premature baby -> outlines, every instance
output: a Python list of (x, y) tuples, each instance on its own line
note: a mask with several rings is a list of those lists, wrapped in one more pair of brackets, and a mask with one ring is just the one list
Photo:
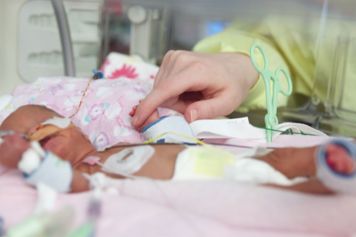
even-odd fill
[[(56, 117), (58, 121), (65, 120), (62, 116), (44, 106), (32, 105), (26, 105), (13, 112), (0, 126), (0, 130), (11, 130), (28, 135), (31, 140), (38, 141), (44, 151), (48, 151), (63, 160), (63, 166), (70, 167), (68, 172), (62, 173), (67, 176), (56, 180), (62, 188), (61, 192), (78, 192), (90, 190), (90, 182), (87, 176), (101, 171), (112, 178), (141, 177), (164, 180), (173, 179), (190, 179), (206, 177), (211, 178), (226, 178), (222, 170), (233, 165), (237, 158), (228, 152), (216, 148), (195, 146), (189, 147), (182, 145), (142, 145), (120, 144), (99, 152), (92, 144), (87, 137), (79, 129), (69, 122), (64, 127), (54, 123), (46, 122)], [(320, 151), (321, 147), (311, 147), (309, 148), (288, 148), (278, 149), (262, 155), (256, 155), (252, 159), (269, 166), (289, 179), (300, 177), (305, 177), (307, 181), (288, 186), (284, 186), (273, 184), (268, 185), (280, 188), (316, 194), (329, 194), (339, 191), (331, 188), (326, 182), (316, 177), (318, 168), (315, 161), (316, 153)], [(17, 134), (5, 136), (0, 146), (0, 163), (9, 168), (17, 168), (23, 157), (23, 154), (31, 148), (32, 144)], [(326, 144), (323, 148), (328, 166), (333, 172), (342, 176), (354, 175), (356, 169), (354, 160), (346, 148), (337, 144)], [(26, 175), (30, 180), (32, 175), (38, 173), (41, 165)], [(45, 179), (50, 179), (51, 174), (46, 173)], [(132, 163), (130, 159), (137, 159)], [(49, 159), (45, 158), (42, 163)]]

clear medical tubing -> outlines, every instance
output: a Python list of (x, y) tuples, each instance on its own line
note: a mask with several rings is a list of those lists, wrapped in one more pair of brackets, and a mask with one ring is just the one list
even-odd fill
[(75, 67), (72, 47), (70, 33), (66, 15), (62, 0), (51, 0), (51, 1), (55, 14), (58, 25), (61, 41), (63, 56), (63, 61), (65, 72), (65, 76), (69, 76), (74, 77), (75, 75)]

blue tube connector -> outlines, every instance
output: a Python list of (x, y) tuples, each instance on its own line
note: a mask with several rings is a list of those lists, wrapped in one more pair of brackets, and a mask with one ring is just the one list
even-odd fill
[(94, 75), (95, 76), (93, 76), (95, 80), (98, 79), (103, 79), (104, 77), (104, 76), (103, 72), (99, 70), (95, 70), (93, 69), (92, 71)]

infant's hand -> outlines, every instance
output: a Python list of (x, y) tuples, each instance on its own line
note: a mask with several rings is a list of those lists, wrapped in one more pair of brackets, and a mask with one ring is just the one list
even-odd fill
[[(140, 132), (147, 126), (152, 123), (158, 120), (159, 120), (159, 115), (158, 110), (154, 110), (154, 111), (141, 126), (137, 127), (136, 126), (136, 130), (138, 130)], [(132, 110), (129, 114), (132, 118), (134, 116), (138, 107), (138, 105), (137, 105), (133, 107)], [(139, 103), (141, 102), (140, 100)]]
[(16, 134), (12, 134), (14, 135), (10, 135), (3, 138), (4, 142), (0, 144), (0, 164), (6, 166), (4, 167), (13, 168), (17, 168), (17, 163), (21, 160), (22, 156), (22, 155), (26, 150), (30, 148), (30, 143), (23, 139), (20, 135)]

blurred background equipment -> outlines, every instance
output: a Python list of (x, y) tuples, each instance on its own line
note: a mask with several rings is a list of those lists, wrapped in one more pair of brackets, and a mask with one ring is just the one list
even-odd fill
[[(65, 76), (63, 60), (65, 50), (62, 50), (60, 34), (54, 9), (51, 1), (47, 0), (20, 0), (16, 1), (6, 0), (2, 0), (0, 5), (0, 95), (11, 92), (16, 85), (35, 81), (39, 76)], [(70, 32), (66, 34), (71, 35), (71, 46), (73, 50), (74, 66), (75, 76), (84, 77), (94, 68), (98, 67), (98, 56), (100, 41), (100, 13), (102, 1), (89, 1), (63, 1), (64, 10), (65, 10)], [(54, 0), (61, 5), (62, 1)]]

